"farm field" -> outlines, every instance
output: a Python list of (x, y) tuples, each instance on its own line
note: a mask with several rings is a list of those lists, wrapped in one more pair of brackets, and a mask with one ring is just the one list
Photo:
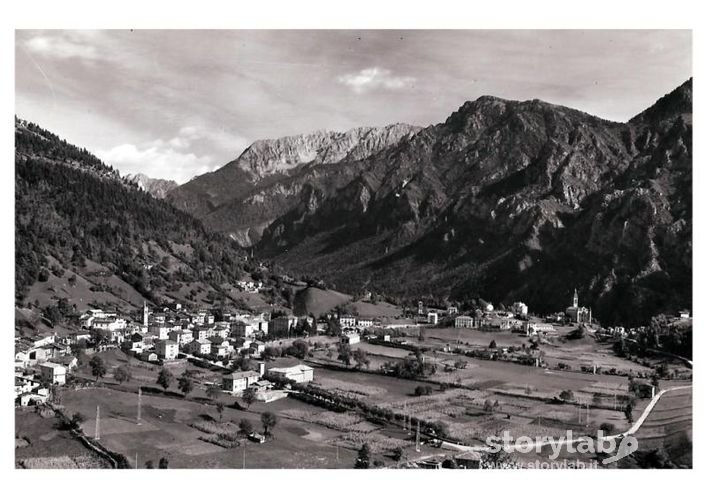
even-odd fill
[[(559, 363), (564, 363), (578, 370), (582, 366), (600, 366), (603, 370), (614, 368), (621, 371), (646, 372), (651, 370), (634, 362), (613, 355), (611, 344), (604, 344), (596, 342), (591, 336), (576, 340), (567, 339), (567, 335), (576, 328), (572, 327), (557, 327), (555, 335), (548, 338), (546, 343), (542, 343), (540, 347), (544, 354), (545, 361), (551, 366), (555, 366)], [(529, 345), (529, 338), (522, 334), (507, 331), (487, 332), (475, 329), (453, 328), (430, 328), (425, 330), (425, 341), (421, 342), (416, 338), (410, 338), (411, 342), (422, 347), (442, 348), (446, 345), (453, 347), (457, 345), (478, 348), (485, 348), (494, 340), (499, 348)]]
[(682, 465), (692, 466), (692, 420), (693, 416), (692, 399), (692, 388), (688, 389), (671, 391), (662, 396), (635, 436), (639, 443), (639, 450), (651, 450), (661, 448), (665, 450), (671, 460), (676, 463)]
[[(351, 468), (357, 453), (343, 447), (338, 449), (327, 442), (338, 437), (339, 433), (319, 425), (287, 419), (281, 412), (288, 409), (309, 410), (310, 406), (294, 400), (284, 399), (266, 405), (255, 403), (249, 412), (226, 407), (221, 422), (215, 408), (192, 400), (169, 397), (142, 395), (142, 425), (136, 425), (136, 394), (101, 388), (65, 392), (64, 403), (69, 413), (80, 412), (88, 418), (82, 426), (85, 433), (90, 436), (94, 435), (96, 404), (101, 406), (100, 429), (101, 443), (110, 449), (125, 455), (133, 466), (136, 461), (141, 468), (147, 460), (157, 463), (161, 457), (168, 458), (170, 468), (198, 467), (206, 468)], [(260, 413), (265, 409), (278, 414), (279, 422), (274, 430), (274, 438), (260, 445), (245, 440), (239, 447), (227, 449), (200, 439), (209, 435), (189, 425), (206, 422), (222, 425), (229, 421), (236, 424), (242, 419), (249, 419), (256, 430), (261, 431)]]
[(59, 419), (53, 415), (53, 411), (48, 410), (44, 417), (30, 409), (15, 409), (15, 423), (16, 445), (15, 453), (16, 467), (21, 468), (109, 468), (110, 466), (103, 458), (87, 448), (67, 431), (58, 429)]

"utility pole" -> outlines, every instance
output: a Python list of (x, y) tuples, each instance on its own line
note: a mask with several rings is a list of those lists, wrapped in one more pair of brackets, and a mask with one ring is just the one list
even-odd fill
[(416, 452), (420, 452), (420, 423), (418, 419), (417, 422), (416, 435), (415, 448)]
[(98, 405), (96, 409), (96, 414), (95, 433), (95, 440), (100, 440), (100, 406)]
[(138, 387), (138, 397), (137, 418), (137, 425), (141, 425), (141, 404), (142, 400), (141, 387)]
[(135, 469), (138, 469), (139, 465), (138, 467), (138, 454), (136, 451), (135, 456)]
[(246, 469), (246, 445), (247, 444), (243, 445), (243, 460), (242, 469)]

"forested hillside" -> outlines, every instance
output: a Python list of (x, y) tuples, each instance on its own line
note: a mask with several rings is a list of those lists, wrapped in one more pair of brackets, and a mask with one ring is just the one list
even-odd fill
[[(78, 289), (83, 281), (90, 290), (87, 301), (108, 295), (117, 288), (135, 290), (145, 299), (155, 302), (172, 299), (213, 302), (231, 300), (228, 283), (245, 275), (244, 256), (232, 241), (223, 236), (206, 232), (199, 221), (121, 179), (119, 173), (85, 150), (71, 145), (35, 125), (16, 119), (16, 225), (15, 240), (16, 262), (16, 298), (19, 305), (37, 298), (36, 285), (51, 281), (55, 299), (66, 294), (70, 300), (72, 287)], [(136, 305), (137, 298), (124, 290), (119, 301)], [(113, 284), (105, 284), (107, 276)]]

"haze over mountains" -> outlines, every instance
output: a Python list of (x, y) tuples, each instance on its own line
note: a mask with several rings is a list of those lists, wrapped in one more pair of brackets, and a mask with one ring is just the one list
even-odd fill
[(465, 103), (443, 123), (421, 129), (408, 125), (356, 129), (343, 133), (324, 132), (256, 142), (233, 162), (170, 191), (166, 198), (177, 207), (201, 219), (207, 228), (226, 233), (242, 244), (296, 272), (319, 276), (347, 293), (370, 289), (408, 298), (427, 295), (457, 299), (478, 296), (497, 301), (525, 300), (537, 311), (561, 310), (569, 303), (573, 288), (578, 288), (582, 304), (592, 306), (596, 316), (607, 323), (644, 323), (654, 313), (690, 307), (692, 275), (692, 83), (691, 79), (627, 123), (615, 123), (572, 109), (536, 100), (518, 102), (487, 96)]

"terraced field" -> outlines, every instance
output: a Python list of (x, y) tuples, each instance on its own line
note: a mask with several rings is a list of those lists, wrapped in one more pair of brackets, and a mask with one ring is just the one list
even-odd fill
[(663, 448), (674, 463), (685, 465), (692, 465), (692, 388), (688, 389), (671, 391), (663, 395), (634, 437), (638, 439), (640, 450), (650, 450)]

